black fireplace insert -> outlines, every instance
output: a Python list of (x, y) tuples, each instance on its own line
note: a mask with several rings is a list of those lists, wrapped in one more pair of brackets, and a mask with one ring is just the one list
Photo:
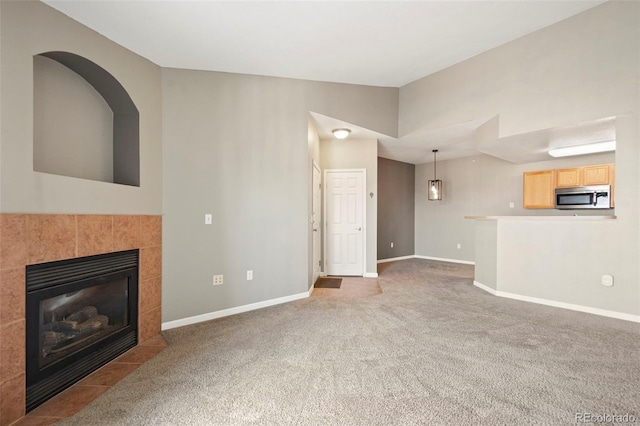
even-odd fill
[(27, 266), (26, 277), (26, 411), (31, 410), (131, 348), (137, 344), (139, 250), (132, 250)]

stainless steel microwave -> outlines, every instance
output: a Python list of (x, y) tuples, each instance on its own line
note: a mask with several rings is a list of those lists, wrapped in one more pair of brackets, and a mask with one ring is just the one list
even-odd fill
[(555, 205), (556, 209), (611, 209), (610, 185), (594, 185), (588, 186), (561, 188), (555, 189)]

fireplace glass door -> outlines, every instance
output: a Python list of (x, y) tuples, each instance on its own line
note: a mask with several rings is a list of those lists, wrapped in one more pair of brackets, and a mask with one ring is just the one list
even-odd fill
[(139, 250), (127, 251), (27, 266), (26, 277), (26, 365), (27, 378), (26, 406), (27, 412), (136, 345), (137, 341)]
[(128, 281), (125, 277), (116, 279), (110, 282), (51, 297), (40, 301), (39, 330), (40, 342), (38, 366), (41, 368), (62, 359), (79, 350), (112, 334), (128, 325)]

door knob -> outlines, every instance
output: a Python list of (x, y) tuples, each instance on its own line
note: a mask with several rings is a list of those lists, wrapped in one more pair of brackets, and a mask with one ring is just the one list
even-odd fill
[(313, 231), (314, 232), (318, 232), (318, 229), (314, 228)]
[(356, 228), (358, 231), (361, 231), (362, 229), (363, 228), (360, 227)]

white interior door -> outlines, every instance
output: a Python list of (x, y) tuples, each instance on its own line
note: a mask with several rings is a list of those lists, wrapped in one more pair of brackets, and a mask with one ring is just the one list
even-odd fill
[(325, 222), (326, 226), (325, 239), (325, 249), (326, 271), (327, 275), (357, 275), (362, 276), (364, 272), (364, 196), (365, 170), (325, 170)]
[(312, 187), (313, 185), (312, 200), (312, 221), (313, 257), (313, 282), (315, 283), (321, 272), (321, 239), (320, 235), (321, 229), (321, 173), (319, 168), (314, 161), (313, 166)]

